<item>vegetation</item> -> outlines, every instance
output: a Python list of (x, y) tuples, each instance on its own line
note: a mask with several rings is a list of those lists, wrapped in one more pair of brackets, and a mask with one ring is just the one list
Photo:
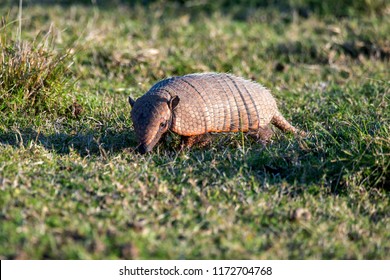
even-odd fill
[(23, 113), (41, 113), (43, 112), (56, 113), (63, 111), (62, 105), (66, 104), (69, 100), (69, 93), (72, 89), (69, 78), (66, 77), (67, 68), (64, 61), (67, 57), (67, 54), (61, 55), (50, 53), (43, 45), (32, 46), (27, 42), (13, 42), (4, 35), (0, 43), (2, 49), (1, 66), (1, 79), (0, 90), (2, 94), (0, 97), (0, 110), (7, 113), (14, 113), (18, 114)]
[[(216, 8), (175, 2), (145, 1), (149, 4), (136, 4), (111, 7), (92, 5), (43, 6), (30, 4), (23, 8), (22, 22), (18, 22), (18, 7), (3, 5), (0, 10), (4, 16), (0, 32), (0, 259), (298, 259), (390, 259), (390, 171), (389, 93), (390, 25), (389, 9), (384, 5), (380, 12), (361, 12), (351, 4), (346, 15), (340, 17), (314, 5), (318, 1), (281, 1), (280, 6), (252, 6), (250, 10), (225, 2)], [(272, 144), (265, 146), (242, 134), (216, 135), (210, 147), (178, 150), (178, 136), (171, 134), (148, 155), (134, 153), (135, 142), (127, 96), (139, 97), (157, 81), (168, 76), (205, 71), (229, 72), (255, 80), (270, 88), (278, 101), (282, 113), (296, 126), (310, 132), (309, 138), (299, 139), (277, 132)], [(291, 9), (282, 9), (284, 2), (290, 3)], [(378, 3), (374, 1), (353, 1), (357, 3)]]

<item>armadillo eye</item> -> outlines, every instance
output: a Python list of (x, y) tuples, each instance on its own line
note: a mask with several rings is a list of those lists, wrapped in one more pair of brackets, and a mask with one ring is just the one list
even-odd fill
[(160, 128), (164, 128), (166, 126), (167, 122), (165, 120), (164, 122), (160, 123)]

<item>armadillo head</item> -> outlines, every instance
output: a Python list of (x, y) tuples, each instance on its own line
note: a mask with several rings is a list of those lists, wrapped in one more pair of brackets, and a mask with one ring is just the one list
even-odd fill
[(177, 96), (167, 99), (157, 95), (144, 95), (135, 101), (129, 96), (129, 102), (132, 108), (131, 115), (134, 127), (139, 143), (138, 149), (141, 154), (151, 151), (164, 133), (166, 133), (170, 126), (172, 121), (172, 112), (179, 102), (179, 97)]

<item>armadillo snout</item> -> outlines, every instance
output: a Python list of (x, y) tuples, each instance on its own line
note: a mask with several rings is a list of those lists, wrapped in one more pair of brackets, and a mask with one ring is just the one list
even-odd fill
[(163, 134), (159, 131), (155, 132), (153, 128), (154, 127), (148, 128), (149, 127), (142, 129), (136, 129), (136, 132), (139, 143), (139, 145), (137, 149), (141, 154), (144, 154), (151, 151), (154, 147), (159, 141), (162, 135)]
[(135, 129), (139, 143), (139, 145), (137, 149), (141, 154), (144, 154), (151, 151), (154, 147), (159, 141), (162, 135), (165, 131), (160, 131), (159, 128), (154, 125), (148, 125), (150, 126), (146, 126), (136, 127), (136, 129)]
[(139, 143), (138, 151), (142, 154), (146, 153), (152, 150), (155, 145), (157, 144), (161, 137), (169, 128), (171, 113), (168, 103), (169, 99), (156, 96), (152, 96), (144, 95), (135, 102), (131, 111), (131, 115), (134, 127)]
[(146, 154), (146, 153), (151, 151), (152, 148), (151, 148), (144, 144), (142, 144), (138, 147), (137, 151), (141, 154)]

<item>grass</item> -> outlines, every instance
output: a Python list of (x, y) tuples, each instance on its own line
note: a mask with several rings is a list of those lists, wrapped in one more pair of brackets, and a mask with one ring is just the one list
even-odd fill
[(1, 55), (0, 59), (1, 67), (0, 74), (1, 78), (0, 89), (1, 94), (0, 101), (0, 111), (19, 114), (23, 113), (36, 114), (43, 112), (55, 114), (64, 113), (63, 105), (70, 102), (70, 96), (69, 91), (73, 90), (68, 73), (68, 68), (66, 64), (67, 54), (57, 54), (49, 48), (52, 47), (50, 31), (39, 43), (30, 43), (27, 41), (12, 41), (8, 36), (7, 31), (8, 25), (5, 21), (1, 28), (3, 32), (0, 39)]
[[(27, 107), (26, 102), (16, 103), (8, 85), (23, 75), (2, 61), (1, 87), (2, 109), (0, 113), (0, 258), (8, 259), (390, 259), (390, 234), (389, 165), (390, 161), (389, 104), (389, 17), (369, 14), (346, 18), (320, 17), (315, 14), (305, 17), (264, 9), (255, 10), (243, 19), (217, 9), (209, 14), (173, 5), (162, 12), (153, 3), (149, 6), (105, 8), (82, 6), (32, 6), (24, 7), (21, 38), (30, 48), (14, 49), (15, 25), (1, 29), (3, 58), (10, 47), (26, 56), (41, 59), (67, 55), (67, 60), (55, 60), (54, 67), (61, 75), (46, 76), (51, 86), (35, 91), (40, 101)], [(179, 137), (171, 135), (150, 154), (143, 156), (133, 152), (136, 142), (131, 123), (127, 96), (139, 97), (156, 82), (165, 77), (203, 71), (229, 72), (253, 79), (269, 87), (277, 99), (283, 114), (297, 126), (310, 132), (309, 138), (299, 139), (278, 132), (271, 145), (263, 146), (240, 134), (217, 135), (210, 147), (179, 151), (174, 147)], [(52, 35), (51, 45), (41, 57), (39, 53), (37, 33)], [(17, 19), (17, 8), (3, 7), (1, 11), (11, 19)], [(4, 83), (8, 71), (16, 72), (10, 83)], [(74, 100), (83, 109), (75, 115)], [(27, 87), (21, 87), (22, 97), (29, 91)], [(38, 74), (45, 71), (38, 67)]]

